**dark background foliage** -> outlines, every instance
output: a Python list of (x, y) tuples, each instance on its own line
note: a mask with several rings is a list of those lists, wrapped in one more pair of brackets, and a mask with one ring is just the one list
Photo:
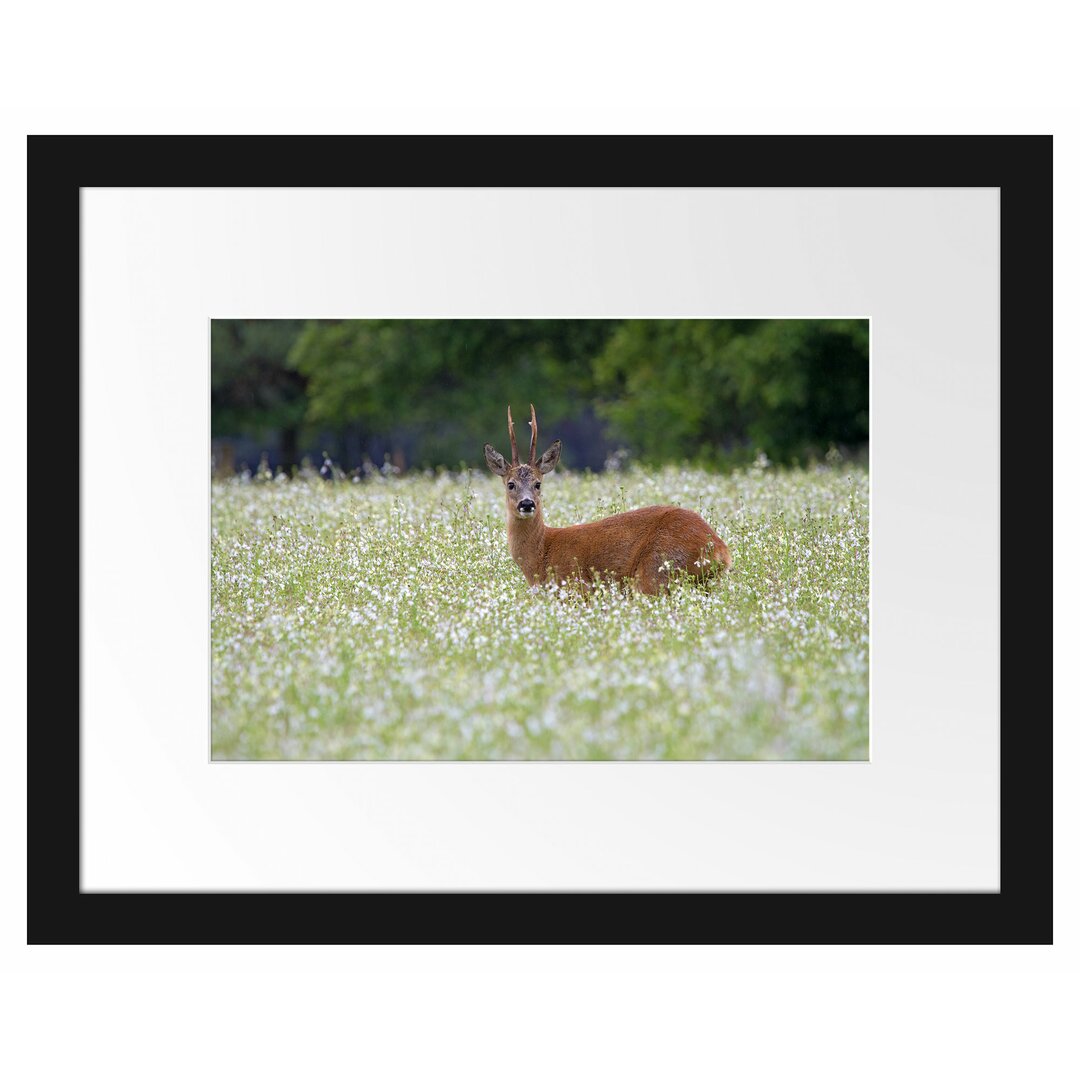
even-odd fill
[(867, 320), (459, 320), (213, 320), (211, 377), (212, 434), (218, 467), (227, 471), (249, 458), (289, 469), (307, 456), (319, 463), (326, 452), (345, 469), (388, 462), (399, 468), (481, 465), (484, 442), (506, 449), (505, 409), (509, 402), (527, 443), (528, 404), (536, 404), (542, 445), (558, 437), (564, 441), (563, 462), (572, 467), (600, 468), (615, 450), (649, 464), (689, 461), (722, 466), (748, 460), (762, 452), (778, 463), (813, 460), (831, 451), (858, 453), (869, 439), (869, 325)]

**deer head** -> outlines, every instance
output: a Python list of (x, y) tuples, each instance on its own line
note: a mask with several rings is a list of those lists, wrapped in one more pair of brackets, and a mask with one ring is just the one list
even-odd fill
[(561, 450), (561, 441), (555, 441), (537, 462), (536, 453), (538, 430), (535, 409), (531, 404), (531, 440), (528, 463), (520, 462), (511, 411), (508, 404), (507, 416), (511, 450), (510, 464), (490, 443), (485, 445), (485, 459), (492, 472), (503, 478), (508, 512), (511, 519), (527, 520), (540, 518), (542, 509), (542, 476), (552, 471), (558, 462)]

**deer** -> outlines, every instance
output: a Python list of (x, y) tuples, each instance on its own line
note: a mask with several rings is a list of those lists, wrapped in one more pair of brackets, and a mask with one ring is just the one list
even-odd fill
[(543, 520), (542, 478), (554, 470), (561, 455), (561, 440), (557, 440), (536, 460), (538, 429), (535, 409), (531, 404), (531, 442), (528, 462), (520, 461), (511, 409), (508, 404), (507, 416), (511, 453), (510, 463), (489, 443), (483, 447), (488, 468), (504, 481), (509, 552), (533, 588), (550, 581), (588, 588), (602, 579), (627, 584), (650, 596), (667, 589), (676, 575), (687, 574), (699, 580), (730, 569), (733, 560), (727, 545), (699, 513), (669, 505), (655, 505), (616, 514), (595, 521), (563, 527), (548, 527)]

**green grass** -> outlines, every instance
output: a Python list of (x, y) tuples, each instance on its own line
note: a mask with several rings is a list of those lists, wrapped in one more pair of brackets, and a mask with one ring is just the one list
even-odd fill
[(728, 543), (735, 561), (731, 572), (707, 586), (686, 583), (656, 598), (605, 586), (586, 601), (555, 587), (533, 592), (508, 554), (501, 484), (485, 473), (376, 477), (361, 483), (216, 481), (212, 488), (212, 754), (215, 759), (859, 759), (868, 758), (869, 592), (868, 476), (864, 468), (841, 466), (808, 471), (755, 468), (723, 476), (686, 468), (584, 475), (556, 472), (545, 485), (545, 517), (549, 525), (567, 525), (638, 506), (667, 502), (700, 511)]

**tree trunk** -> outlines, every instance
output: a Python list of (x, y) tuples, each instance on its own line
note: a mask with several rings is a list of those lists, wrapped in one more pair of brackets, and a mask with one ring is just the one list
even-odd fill
[(297, 463), (298, 455), (298, 428), (291, 426), (283, 428), (280, 441), (280, 452), (282, 459), (281, 463), (287, 470)]

